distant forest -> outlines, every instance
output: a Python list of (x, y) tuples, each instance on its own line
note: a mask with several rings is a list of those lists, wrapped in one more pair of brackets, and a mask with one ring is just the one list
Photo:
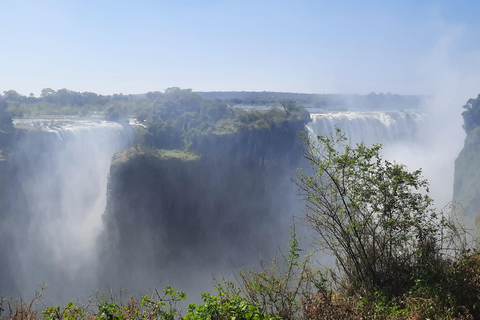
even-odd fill
[(351, 94), (312, 94), (300, 93), (278, 92), (269, 92), (265, 91), (261, 92), (229, 91), (231, 92), (195, 92), (204, 98), (211, 99), (218, 99), (233, 105), (270, 106), (278, 104), (279, 100), (288, 99), (293, 101), (308, 108), (316, 108), (328, 110), (388, 110), (411, 109), (416, 109), (420, 107), (422, 102), (422, 97), (411, 95), (402, 95), (387, 93), (378, 93), (373, 92), (367, 95)]
[[(194, 93), (205, 99), (225, 102), (229, 106), (280, 106), (279, 100), (292, 100), (297, 105), (301, 105), (307, 108), (318, 108), (326, 111), (345, 110), (386, 110), (415, 109), (421, 107), (422, 97), (410, 95), (402, 95), (387, 93), (371, 93), (366, 95), (352, 94), (314, 94), (279, 92), (251, 92), (241, 91), (219, 92), (195, 92), (190, 89), (181, 89)], [(132, 101), (136, 106), (163, 98), (167, 92), (180, 88), (168, 88), (164, 92), (156, 91), (140, 94), (123, 94), (103, 95), (92, 92), (78, 92), (67, 89), (54, 90), (50, 88), (41, 89), (40, 97), (35, 97), (33, 93), (28, 96), (23, 95), (14, 90), (5, 91), (0, 95), (9, 105), (9, 111), (13, 117), (35, 116), (35, 114), (59, 114), (85, 115), (90, 110), (101, 110), (129, 103), (133, 107)], [(81, 110), (77, 108), (86, 106), (88, 108)]]
[(135, 127), (135, 146), (142, 147), (164, 149), (177, 149), (192, 151), (206, 137), (210, 135), (226, 135), (235, 133), (239, 131), (267, 131), (285, 127), (290, 123), (307, 123), (311, 118), (305, 107), (287, 99), (279, 100), (274, 107), (267, 110), (247, 110), (243, 108), (239, 108), (220, 99), (206, 99), (188, 89), (174, 88), (167, 89), (163, 92), (151, 92), (139, 95), (129, 95), (117, 94), (109, 96), (105, 96), (89, 92), (80, 93), (65, 89), (56, 91), (51, 89), (43, 89), (40, 98), (32, 96), (26, 97), (13, 90), (6, 91), (0, 97), (0, 113), (2, 126), (0, 130), (0, 149), (7, 146), (13, 129), (12, 118), (45, 118), (70, 116), (101, 119), (123, 123), (136, 119), (137, 123)]
[(119, 122), (126, 122), (133, 118), (141, 124), (136, 133), (136, 144), (155, 148), (192, 150), (208, 134), (227, 134), (247, 130), (270, 130), (285, 126), (287, 122), (296, 122), (307, 123), (310, 119), (309, 112), (314, 108), (315, 112), (355, 110), (398, 110), (419, 108), (422, 100), (420, 96), (406, 96), (394, 94), (372, 93), (365, 95), (327, 94), (310, 94), (275, 92), (194, 92), (190, 89), (181, 89), (173, 86), (163, 92), (157, 91), (140, 94), (123, 94), (103, 95), (91, 92), (78, 92), (66, 89), (54, 90), (50, 88), (41, 89), (40, 97), (22, 95), (14, 90), (4, 91), (0, 96), (0, 149), (6, 146), (13, 129), (12, 118), (45, 118), (70, 116), (92, 118), (99, 118)]

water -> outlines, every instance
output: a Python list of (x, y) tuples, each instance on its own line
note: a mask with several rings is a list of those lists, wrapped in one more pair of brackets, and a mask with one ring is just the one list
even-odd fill
[(382, 112), (378, 111), (372, 112), (355, 112), (350, 111), (346, 112), (312, 113), (311, 115), (312, 121), (308, 125), (309, 132), (314, 135), (325, 135), (335, 131), (335, 127), (339, 127), (342, 131), (352, 143), (359, 143), (363, 141), (367, 144), (380, 143), (387, 144), (418, 140), (418, 134), (425, 121), (422, 113), (418, 111), (390, 111)]
[(103, 121), (21, 119), (14, 124), (37, 130), (27, 130), (16, 140), (13, 156), (16, 173), (9, 199), (12, 199), (11, 211), (2, 224), (2, 230), (15, 254), (9, 261), (15, 282), (14, 286), (18, 292), (26, 294), (33, 292), (43, 282), (50, 283), (50, 288), (46, 291), (49, 297), (61, 298), (65, 289), (69, 293), (84, 294), (85, 289), (91, 290), (95, 288), (97, 261), (96, 243), (102, 230), (102, 215), (105, 209), (107, 184), (110, 165), (113, 154), (129, 146), (133, 137), (131, 129), (116, 123)]
[(450, 119), (440, 112), (428, 113), (418, 110), (401, 111), (337, 112), (311, 114), (312, 121), (308, 124), (307, 129), (311, 135), (324, 135), (334, 131), (337, 125), (352, 143), (358, 143), (363, 141), (368, 145), (375, 143), (382, 143), (381, 153), (383, 158), (403, 164), (411, 171), (421, 169), (425, 178), (430, 182), (430, 195), (435, 201), (435, 206), (441, 209), (452, 200), (453, 188), (454, 161), (461, 147), (461, 138), (457, 132), (460, 127), (454, 118)]

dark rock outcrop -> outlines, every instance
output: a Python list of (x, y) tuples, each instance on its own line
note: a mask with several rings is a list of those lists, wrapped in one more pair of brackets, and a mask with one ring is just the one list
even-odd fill
[(262, 253), (262, 257), (271, 257), (281, 244), (288, 242), (288, 227), (294, 214), (301, 215), (301, 205), (296, 196), (295, 185), (291, 181), (301, 160), (301, 145), (297, 130), (303, 128), (303, 123), (286, 122), (270, 130), (247, 130), (233, 134), (205, 136), (198, 144), (197, 150), (198, 158), (185, 159), (163, 156), (154, 151), (146, 152), (132, 150), (118, 154), (111, 168), (106, 211), (104, 215), (105, 232), (100, 242), (102, 249), (103, 283), (108, 284), (116, 283), (129, 288), (149, 288), (159, 281), (164, 285), (177, 285), (181, 288), (191, 287), (200, 281), (211, 281), (211, 274), (218, 275), (245, 264), (253, 265)]

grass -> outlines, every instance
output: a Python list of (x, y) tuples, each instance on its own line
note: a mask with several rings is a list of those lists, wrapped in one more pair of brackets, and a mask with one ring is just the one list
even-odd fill
[(184, 161), (195, 161), (199, 159), (199, 156), (193, 153), (175, 149), (173, 150), (150, 148), (137, 148), (134, 147), (121, 151), (115, 154), (112, 163), (113, 166), (123, 164), (136, 157), (143, 156), (151, 156), (163, 160), (178, 159)]

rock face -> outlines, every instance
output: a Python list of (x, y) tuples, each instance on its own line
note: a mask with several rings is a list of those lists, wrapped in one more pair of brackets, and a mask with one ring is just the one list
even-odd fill
[[(11, 265), (7, 261), (15, 254), (10, 245), (4, 245), (6, 244), (10, 244), (10, 236), (4, 232), (0, 233), (0, 234), (0, 246), (2, 257), (0, 260), (0, 282), (4, 288), (12, 288), (14, 284), (14, 279), (12, 275)], [(0, 181), (3, 183), (0, 183), (0, 222), (4, 222), (10, 207), (9, 192), (9, 184), (3, 182), (6, 181), (11, 181), (12, 175), (10, 165), (6, 158), (2, 160), (0, 160)], [(0, 231), (4, 230), (0, 227)]]
[(207, 288), (213, 274), (219, 276), (245, 264), (253, 264), (262, 255), (271, 257), (279, 245), (288, 241), (288, 228), (293, 214), (301, 215), (301, 205), (296, 197), (295, 186), (291, 179), (295, 177), (301, 158), (301, 143), (296, 131), (303, 128), (303, 123), (287, 122), (275, 129), (240, 132), (232, 135), (212, 135), (204, 138), (198, 145), (196, 152), (200, 158), (169, 157), (153, 152), (130, 151), (118, 154), (111, 167), (106, 211), (104, 215), (105, 232), (100, 242), (103, 251), (101, 264), (104, 268), (100, 281), (109, 285), (114, 283), (129, 288), (149, 288), (159, 282), (163, 285), (174, 285), (181, 289), (200, 287)]
[[(454, 193), (453, 197), (455, 201), (459, 202), (463, 207), (467, 216), (473, 221), (474, 217), (478, 217), (480, 212), (480, 126), (468, 132), (464, 146), (455, 162)], [(478, 235), (479, 224), (476, 223)]]

